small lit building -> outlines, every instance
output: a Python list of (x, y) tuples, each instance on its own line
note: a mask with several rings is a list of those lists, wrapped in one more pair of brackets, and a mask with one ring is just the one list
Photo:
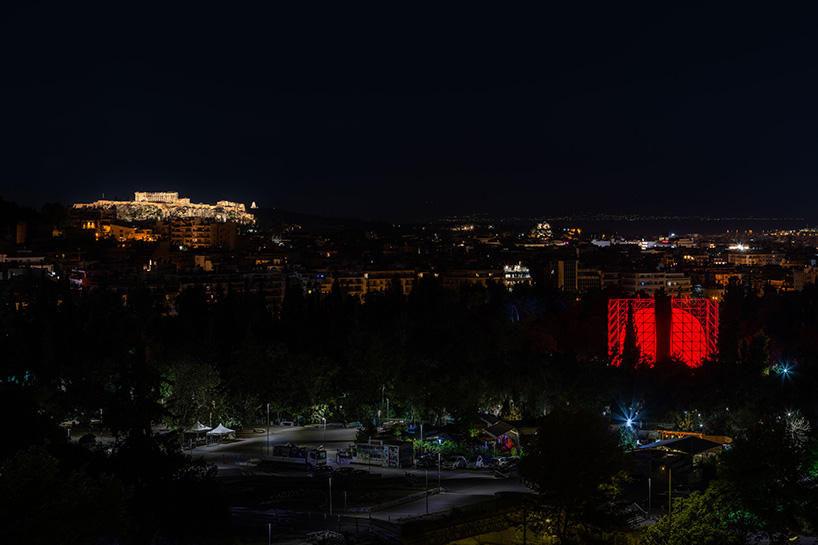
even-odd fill
[(728, 263), (736, 265), (751, 266), (781, 265), (784, 256), (782, 254), (770, 253), (760, 253), (739, 251), (737, 252), (732, 252), (728, 254)]
[(467, 285), (479, 285), (486, 286), (491, 282), (503, 282), (505, 278), (504, 270), (453, 270), (440, 275), (442, 287), (446, 289), (458, 290)]
[(376, 439), (371, 437), (368, 442), (350, 444), (351, 463), (355, 463), (385, 467), (404, 468), (411, 467), (414, 463), (413, 442), (386, 438)]
[(414, 270), (382, 270), (378, 271), (366, 271), (364, 274), (366, 293), (379, 292), (388, 291), (395, 283), (399, 284), (403, 295), (409, 295), (415, 283), (416, 278), (416, 274)]
[[(701, 479), (701, 469), (695, 469), (701, 460), (720, 451), (727, 442), (717, 442), (702, 438), (701, 434), (680, 432), (660, 432), (662, 440), (638, 447), (634, 453), (637, 471), (635, 473), (647, 477), (652, 477), (655, 482), (667, 482), (672, 479), (673, 484), (690, 484)], [(719, 439), (731, 440), (725, 437), (719, 437)]]
[(603, 273), (600, 269), (592, 267), (585, 267), (577, 259), (568, 259), (566, 260), (558, 260), (552, 264), (552, 273), (557, 288), (570, 293), (582, 293), (592, 290), (597, 290), (603, 287), (603, 278), (609, 285), (616, 284), (619, 280), (619, 275), (616, 271), (603, 277)]
[(508, 289), (512, 289), (519, 284), (524, 284), (531, 285), (532, 279), (529, 268), (519, 263), (512, 265), (506, 265), (504, 268), (504, 284)]
[(692, 292), (692, 285), (689, 277), (685, 276), (683, 272), (666, 272), (662, 271), (640, 272), (629, 271), (621, 273), (621, 286), (626, 293), (633, 294), (643, 292), (649, 296), (653, 295), (660, 292), (664, 292), (679, 297), (684, 297), (689, 296)]

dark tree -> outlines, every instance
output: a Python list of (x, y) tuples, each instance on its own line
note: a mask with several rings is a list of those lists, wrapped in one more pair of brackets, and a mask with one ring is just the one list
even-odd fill
[(92, 476), (84, 471), (66, 467), (43, 446), (33, 446), (27, 449), (18, 451), (15, 456), (0, 465), (0, 522), (4, 543), (23, 543), (32, 545), (57, 543), (74, 544), (98, 543), (105, 538), (112, 538), (125, 534), (128, 528), (126, 504), (131, 492), (118, 478), (107, 474)]
[(539, 534), (555, 536), (563, 544), (602, 542), (612, 533), (627, 530), (630, 525), (630, 518), (621, 501), (622, 485), (627, 478), (628, 459), (619, 447), (619, 433), (611, 431), (607, 420), (592, 412), (572, 412), (563, 408), (558, 408), (542, 418), (535, 437), (520, 465), (521, 476), (538, 494), (536, 512), (529, 518), (528, 527)]
[(745, 436), (736, 440), (733, 448), (723, 453), (720, 458), (720, 477), (729, 484), (738, 505), (752, 517), (756, 532), (766, 536), (771, 542), (776, 543), (801, 530), (807, 523), (814, 527), (815, 515), (815, 495), (818, 491), (814, 480), (809, 478), (811, 454), (789, 431), (783, 420), (768, 417), (748, 428)]
[(741, 525), (741, 513), (727, 487), (723, 486), (712, 486), (704, 493), (695, 492), (686, 498), (673, 499), (672, 516), (665, 515), (655, 523), (645, 527), (641, 543), (645, 545), (736, 545), (746, 542), (748, 535), (747, 524)]

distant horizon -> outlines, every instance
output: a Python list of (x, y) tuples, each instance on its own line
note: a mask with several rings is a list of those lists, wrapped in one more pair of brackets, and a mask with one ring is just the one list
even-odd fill
[[(415, 212), (392, 210), (357, 213), (343, 209), (333, 210), (323, 206), (311, 207), (289, 206), (285, 203), (274, 205), (256, 200), (239, 198), (229, 195), (230, 191), (221, 192), (207, 191), (201, 198), (196, 196), (196, 191), (187, 192), (175, 189), (149, 189), (139, 188), (124, 194), (120, 191), (103, 192), (94, 198), (90, 197), (76, 199), (39, 197), (35, 200), (18, 199), (0, 192), (0, 199), (39, 211), (44, 204), (57, 203), (69, 207), (74, 204), (95, 202), (100, 200), (121, 201), (132, 201), (136, 192), (147, 191), (166, 192), (179, 192), (180, 198), (190, 198), (192, 203), (212, 204), (221, 200), (243, 203), (248, 210), (254, 201), (259, 209), (277, 209), (300, 214), (365, 221), (381, 221), (407, 223), (463, 217), (485, 216), (492, 220), (511, 220), (518, 217), (521, 221), (532, 221), (542, 219), (557, 221), (620, 221), (687, 220), (720, 222), (735, 221), (799, 222), (808, 225), (818, 225), (818, 217), (809, 217), (803, 214), (759, 213), (738, 213), (726, 210), (723, 214), (687, 213), (683, 211), (675, 212), (666, 208), (660, 212), (644, 212), (623, 209), (606, 211), (596, 209), (588, 210), (553, 211), (538, 213), (527, 211), (502, 210), (492, 211), (485, 207), (468, 209), (459, 204), (447, 210), (441, 205), (425, 208), (421, 207)], [(531, 203), (524, 203), (520, 208), (531, 208)]]
[[(413, 218), (364, 217), (327, 213), (315, 210), (298, 210), (277, 206), (265, 206), (257, 204), (256, 210), (249, 208), (254, 201), (243, 202), (249, 213), (277, 210), (285, 213), (322, 218), (376, 223), (381, 222), (396, 224), (451, 223), (475, 223), (528, 224), (540, 221), (547, 221), (560, 225), (570, 224), (594, 232), (615, 232), (627, 236), (658, 236), (665, 233), (674, 233), (678, 235), (697, 234), (712, 235), (734, 230), (757, 230), (761, 232), (782, 229), (802, 229), (817, 224), (804, 217), (792, 216), (730, 216), (667, 214), (581, 212), (572, 214), (546, 214), (538, 215), (504, 214), (482, 211), (451, 213), (442, 213), (432, 216), (417, 216)], [(100, 200), (133, 202), (135, 190), (126, 199), (121, 195), (106, 195), (97, 199), (66, 202), (47, 200), (38, 206), (17, 202), (0, 194), (0, 199), (40, 212), (43, 205), (56, 202), (70, 208), (73, 204), (92, 203)], [(178, 191), (180, 198), (190, 198), (191, 203), (213, 204), (220, 200), (233, 200), (226, 195), (210, 200), (196, 198)]]

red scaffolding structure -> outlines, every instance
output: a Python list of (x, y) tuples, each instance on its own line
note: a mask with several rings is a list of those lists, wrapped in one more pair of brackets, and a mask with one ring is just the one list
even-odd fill
[(643, 359), (653, 362), (656, 358), (656, 339), (654, 303), (654, 299), (610, 299), (608, 306), (608, 333), (609, 353), (617, 355), (617, 362), (621, 359), (621, 355), (625, 348), (629, 320), (633, 320), (635, 343), (635, 347)]
[[(716, 353), (718, 337), (718, 302), (707, 299), (688, 299), (666, 298), (661, 301), (669, 301), (666, 312), (662, 311), (663, 306), (658, 309), (656, 299), (610, 299), (608, 306), (608, 350), (615, 364), (619, 364), (625, 351), (631, 349), (638, 351), (639, 359), (644, 362), (652, 364), (666, 356), (672, 356), (692, 367), (700, 365), (704, 359)], [(633, 337), (633, 345), (629, 347), (627, 339), (629, 332)]]

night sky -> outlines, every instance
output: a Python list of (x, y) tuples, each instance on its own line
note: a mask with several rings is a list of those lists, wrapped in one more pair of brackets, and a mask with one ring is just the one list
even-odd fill
[(628, 2), (555, 11), (476, 10), (470, 5), (448, 12), (406, 4), (400, 9), (261, 11), (227, 3), (168, 8), (143, 4), (79, 7), (20, 4), (2, 15), (2, 198), (37, 207), (46, 202), (88, 202), (102, 197), (130, 199), (137, 190), (176, 190), (198, 203), (226, 199), (308, 213), (369, 219), (405, 220), (475, 212), (503, 215), (558, 215), (587, 212), (704, 215), (800, 216), (817, 222), (818, 172), (818, 19), (813, 12), (751, 10), (746, 3), (714, 8), (712, 3), (680, 6), (628, 6)]

